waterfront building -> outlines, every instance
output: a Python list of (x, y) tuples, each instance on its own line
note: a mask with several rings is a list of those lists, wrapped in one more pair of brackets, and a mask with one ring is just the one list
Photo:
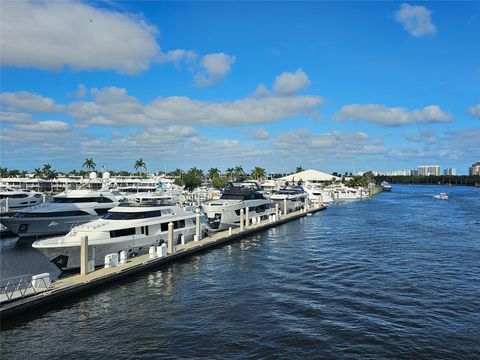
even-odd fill
[(438, 165), (427, 165), (423, 166), (419, 166), (417, 167), (418, 173), (418, 175), (423, 176), (431, 176), (429, 175), (439, 176), (440, 174), (440, 166)]
[(416, 169), (411, 169), (410, 171), (410, 175), (413, 176), (417, 176), (419, 175), (419, 171)]
[(446, 168), (443, 173), (445, 174), (443, 175), (450, 176), (455, 176), (456, 174), (456, 169), (454, 168)]
[(469, 169), (469, 175), (480, 175), (480, 161), (475, 162), (477, 163), (472, 164), (472, 165)]

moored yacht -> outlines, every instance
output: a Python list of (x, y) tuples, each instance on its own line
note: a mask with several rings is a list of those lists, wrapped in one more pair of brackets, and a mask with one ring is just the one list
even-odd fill
[(273, 201), (265, 198), (261, 191), (260, 187), (256, 181), (244, 181), (242, 182), (232, 182), (224, 191), (219, 200), (213, 200), (203, 203), (201, 207), (207, 218), (207, 220), (212, 230), (222, 230), (240, 225), (240, 210), (249, 208), (249, 217), (261, 217), (262, 221), (270, 215), (275, 213), (274, 207), (272, 207)]
[(82, 236), (88, 236), (89, 246), (94, 246), (95, 266), (104, 265), (105, 255), (122, 251), (126, 251), (129, 257), (148, 253), (150, 246), (156, 246), (168, 241), (168, 223), (172, 222), (174, 226), (174, 242), (178, 244), (183, 236), (185, 243), (193, 240), (195, 232), (194, 212), (184, 210), (178, 205), (131, 204), (123, 204), (108, 211), (102, 218), (74, 228), (65, 236), (56, 237), (35, 241), (32, 246), (43, 253), (62, 271), (72, 270), (80, 267), (80, 246)]
[(3, 187), (3, 185), (0, 189), (0, 209), (3, 213), (3, 211), (15, 210), (23, 208), (40, 204), (44, 201), (44, 197), (42, 193), (30, 190), (22, 189), (14, 187)]
[(119, 204), (120, 196), (106, 190), (98, 190), (85, 189), (81, 190), (74, 190), (62, 193), (53, 197), (53, 202), (38, 205), (19, 210), (15, 215), (8, 217), (4, 217), (0, 218), (0, 222), (12, 232), (22, 238), (26, 237), (47, 236), (52, 235), (65, 234), (70, 231), (72, 227), (97, 219), (109, 210)]
[(382, 181), (380, 184), (381, 188), (382, 186), (383, 191), (391, 191), (392, 189), (392, 185), (390, 184), (386, 181)]
[(270, 197), (270, 199), (277, 203), (281, 206), (286, 199), (287, 203), (287, 212), (297, 211), (303, 208), (305, 203), (305, 199), (309, 196), (301, 187), (287, 187), (274, 192)]

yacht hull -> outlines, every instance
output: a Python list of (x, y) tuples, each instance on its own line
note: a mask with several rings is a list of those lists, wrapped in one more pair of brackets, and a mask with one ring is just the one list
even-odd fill
[(64, 217), (60, 218), (56, 217), (44, 218), (29, 218), (5, 217), (0, 219), (0, 221), (8, 230), (22, 238), (58, 235), (67, 233), (75, 226), (79, 225), (98, 219), (100, 216), (87, 215), (82, 216)]
[[(166, 234), (156, 235), (140, 237), (136, 236), (112, 242), (103, 241), (103, 242), (98, 241), (89, 245), (89, 258), (94, 253), (95, 266), (103, 266), (106, 254), (118, 253), (125, 250), (130, 258), (148, 253), (150, 246), (158, 246), (162, 241), (166, 242), (167, 238)], [(40, 251), (55, 265), (62, 271), (71, 271), (80, 268), (80, 244), (60, 244), (60, 243), (48, 245), (41, 242), (36, 242), (32, 246)], [(186, 243), (192, 241), (196, 230), (193, 226), (188, 228), (174, 231), (174, 244), (180, 244), (180, 235), (184, 235)]]

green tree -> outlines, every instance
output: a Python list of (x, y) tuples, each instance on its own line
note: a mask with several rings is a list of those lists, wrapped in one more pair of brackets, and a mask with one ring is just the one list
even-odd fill
[(96, 166), (95, 161), (94, 163), (93, 158), (86, 158), (82, 166), (83, 167), (87, 168), (89, 170), (94, 170)]
[(202, 170), (200, 169), (196, 169), (198, 168), (195, 167), (191, 168), (188, 172), (188, 173), (193, 174), (197, 177), (199, 178), (203, 178), (204, 176), (204, 174)]
[(235, 178), (238, 179), (245, 176), (245, 172), (242, 166), (237, 166), (236, 168), (235, 166), (234, 172)]
[(208, 177), (212, 180), (219, 177), (220, 176), (220, 172), (218, 168), (210, 168), (208, 171)]
[(297, 166), (296, 169), (295, 173), (298, 173), (303, 171), (305, 170), (301, 167), (303, 166)]
[(42, 178), (43, 174), (43, 173), (42, 169), (38, 168), (35, 168), (34, 171), (34, 177), (37, 178)]
[(0, 167), (0, 177), (8, 177), (8, 168), (4, 167)]
[(265, 176), (265, 169), (260, 167), (256, 167), (251, 171), (251, 175), (253, 179), (259, 180)]
[(202, 182), (200, 177), (198, 175), (198, 169), (194, 168), (188, 172), (182, 176), (181, 181), (181, 185), (183, 185), (187, 190), (191, 191), (196, 188), (200, 186)]
[(179, 168), (176, 169), (168, 174), (169, 175), (175, 177), (181, 177), (183, 173), (183, 170)]
[(228, 179), (233, 179), (235, 171), (235, 168), (227, 168), (226, 170), (226, 174)]
[(134, 166), (135, 169), (138, 173), (140, 176), (140, 170), (138, 170), (143, 168), (146, 172), (146, 168), (147, 170), (146, 164), (142, 158), (136, 160)]
[(224, 189), (228, 185), (228, 181), (224, 177), (218, 176), (219, 177), (215, 177), (212, 181), (212, 184), (215, 188), (220, 189)]

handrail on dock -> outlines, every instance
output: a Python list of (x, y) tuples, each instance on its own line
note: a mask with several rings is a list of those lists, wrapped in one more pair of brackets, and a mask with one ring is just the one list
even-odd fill
[(50, 285), (51, 281), (50, 278), (50, 274), (47, 273), (34, 276), (29, 274), (0, 280), (0, 302), (6, 302), (40, 293), (46, 291)]

